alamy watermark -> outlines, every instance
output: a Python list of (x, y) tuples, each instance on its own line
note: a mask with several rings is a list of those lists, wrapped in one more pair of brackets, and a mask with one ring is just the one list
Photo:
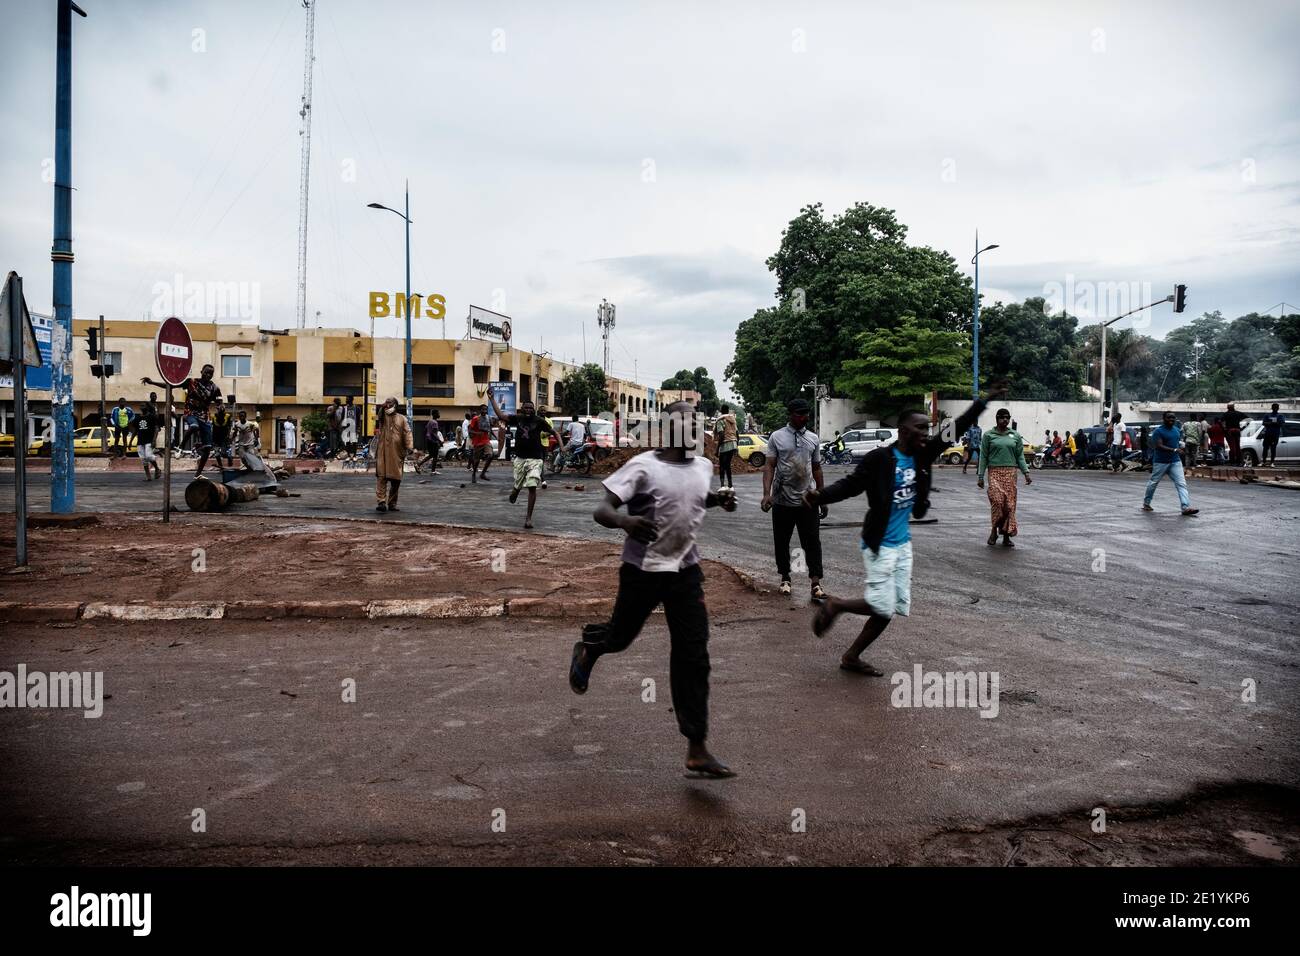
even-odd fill
[[(1048, 314), (1055, 315), (1063, 311), (1075, 317), (1095, 319), (1114, 318), (1155, 301), (1151, 282), (1126, 281), (1102, 281), (1082, 280), (1067, 272), (1064, 282), (1050, 281), (1043, 285), (1044, 310)], [(1150, 325), (1150, 312), (1142, 312), (1132, 317), (1133, 328), (1143, 328)]]
[(19, 664), (16, 672), (0, 671), (0, 708), (61, 708), (82, 709), (84, 718), (97, 719), (103, 714), (103, 672), (52, 672), (28, 671), (25, 664)]
[(980, 718), (996, 718), (999, 711), (1000, 689), (1000, 676), (998, 672), (949, 672), (927, 671), (918, 662), (911, 672), (899, 671), (890, 676), (894, 687), (890, 698), (892, 706), (900, 708), (978, 708)]
[(176, 273), (171, 282), (159, 281), (152, 286), (151, 316), (159, 320), (173, 316), (185, 319), (234, 319), (251, 322), (260, 322), (260, 282), (186, 282), (182, 274)]

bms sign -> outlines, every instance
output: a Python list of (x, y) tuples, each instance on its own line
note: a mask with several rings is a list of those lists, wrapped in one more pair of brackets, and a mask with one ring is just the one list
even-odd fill
[[(371, 291), (369, 295), (369, 314), (371, 318), (382, 318), (392, 316), (400, 318), (406, 315), (407, 301), (405, 294), (400, 292), (394, 293)], [(445, 296), (438, 294), (427, 296), (422, 303), (421, 295), (412, 295), (410, 301), (410, 313), (412, 318), (421, 318), (441, 319), (445, 317)]]

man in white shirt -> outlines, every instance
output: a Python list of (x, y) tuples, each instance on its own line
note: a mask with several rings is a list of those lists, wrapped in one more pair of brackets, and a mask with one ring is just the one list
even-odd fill
[(735, 511), (734, 495), (710, 492), (713, 464), (706, 456), (687, 457), (688, 442), (694, 452), (694, 429), (686, 427), (696, 412), (688, 402), (669, 405), (668, 447), (636, 455), (604, 482), (605, 497), (592, 516), (601, 525), (626, 531), (615, 609), (609, 623), (585, 625), (582, 639), (575, 644), (568, 678), (575, 693), (585, 694), (595, 661), (603, 654), (622, 652), (632, 643), (655, 608), (663, 603), (671, 641), (670, 679), (673, 705), (680, 731), (689, 740), (686, 767), (689, 775), (720, 780), (735, 774), (706, 749), (709, 678), (708, 625), (696, 537), (707, 508), (716, 506)]
[(568, 441), (568, 449), (572, 454), (581, 451), (585, 442), (587, 429), (584, 423), (578, 420), (578, 416), (573, 414), (570, 422), (565, 426), (565, 434)]
[(293, 419), (291, 418), (284, 421), (282, 427), (282, 441), (285, 457), (294, 457), (296, 453), (296, 425)]
[(1124, 437), (1126, 430), (1121, 420), (1121, 415), (1117, 412), (1113, 414), (1111, 426), (1110, 452), (1112, 464), (1112, 472), (1117, 472), (1121, 469), (1124, 456)]

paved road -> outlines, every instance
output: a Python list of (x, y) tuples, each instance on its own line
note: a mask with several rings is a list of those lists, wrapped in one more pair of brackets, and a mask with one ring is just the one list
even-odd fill
[[(1192, 487), (1200, 518), (1178, 517), (1171, 487), (1161, 487), (1155, 515), (1140, 513), (1141, 477), (1047, 472), (1021, 493), (1021, 536), (1014, 550), (985, 547), (986, 505), (971, 476), (940, 470), (934, 500), (938, 523), (915, 526), (915, 616), (895, 623), (869, 656), (886, 673), (924, 669), (998, 672), (1002, 686), (999, 716), (982, 720), (974, 710), (894, 708), (888, 680), (859, 679), (834, 669), (839, 647), (854, 633), (848, 618), (823, 642), (809, 635), (804, 597), (755, 596), (754, 611), (714, 622), (714, 744), (743, 776), (723, 784), (685, 781), (667, 694), (665, 632), (656, 622), (628, 654), (601, 663), (590, 695), (574, 698), (562, 681), (571, 630), (542, 625), (523, 633), (500, 621), (461, 627), (417, 622), (248, 627), (219, 623), (172, 628), (159, 635), (128, 625), (15, 629), (1, 645), (0, 666), (103, 668), (114, 687), (109, 720), (89, 721), (63, 713), (5, 711), (0, 792), (18, 857), (158, 860), (463, 861), (878, 862), (936, 858), (927, 851), (970, 829), (989, 835), (988, 858), (957, 849), (938, 859), (1002, 859), (1008, 839), (997, 830), (1043, 818), (1078, 845), (1092, 807), (1137, 807), (1198, 797), (1211, 785), (1300, 783), (1297, 653), (1300, 495), (1278, 489), (1199, 482)], [(444, 477), (404, 486), (402, 520), (493, 526), (523, 515), (505, 502), (505, 482), (461, 490)], [(758, 476), (742, 476), (738, 514), (711, 513), (701, 542), (706, 555), (770, 575), (768, 520), (756, 509)], [(1300, 838), (1294, 800), (1266, 812), (1245, 799), (1232, 813), (1205, 814), (1221, 832), (1175, 859), (1239, 861), (1231, 833), (1262, 830), (1296, 860)], [(302, 498), (259, 500), (241, 512), (372, 518), (367, 478), (307, 475), (288, 483)], [(838, 505), (825, 527), (828, 588), (842, 594), (859, 588), (858, 501)], [(598, 491), (574, 492), (553, 481), (538, 510), (539, 533), (604, 535), (589, 519)], [(143, 509), (158, 490), (128, 475), (96, 475), (78, 482), (82, 508)], [(188, 832), (189, 810), (203, 805), (214, 822), (205, 836)], [(365, 692), (356, 706), (339, 703), (337, 687), (353, 675)], [(660, 684), (657, 704), (641, 702), (641, 681), (649, 675)], [(795, 809), (807, 811), (808, 833), (789, 832)], [(506, 834), (488, 829), (497, 807), (507, 811)], [(1259, 700), (1242, 703), (1242, 680), (1254, 681)]]

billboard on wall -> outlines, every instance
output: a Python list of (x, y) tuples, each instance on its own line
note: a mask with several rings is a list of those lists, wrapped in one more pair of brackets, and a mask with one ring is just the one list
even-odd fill
[[(42, 363), (40, 367), (32, 366), (27, 367), (25, 375), (26, 391), (50, 391), (52, 387), (51, 347), (53, 322), (50, 316), (30, 313), (31, 324), (34, 332)], [(0, 375), (0, 388), (13, 388), (14, 383), (12, 374)]]
[(467, 318), (467, 337), (501, 343), (508, 345), (512, 338), (512, 325), (509, 317), (471, 304)]
[[(517, 410), (516, 396), (517, 392), (517, 384), (512, 381), (489, 382), (488, 387), (497, 404), (505, 415), (515, 414)], [(493, 415), (490, 403), (489, 404), (489, 415)]]

